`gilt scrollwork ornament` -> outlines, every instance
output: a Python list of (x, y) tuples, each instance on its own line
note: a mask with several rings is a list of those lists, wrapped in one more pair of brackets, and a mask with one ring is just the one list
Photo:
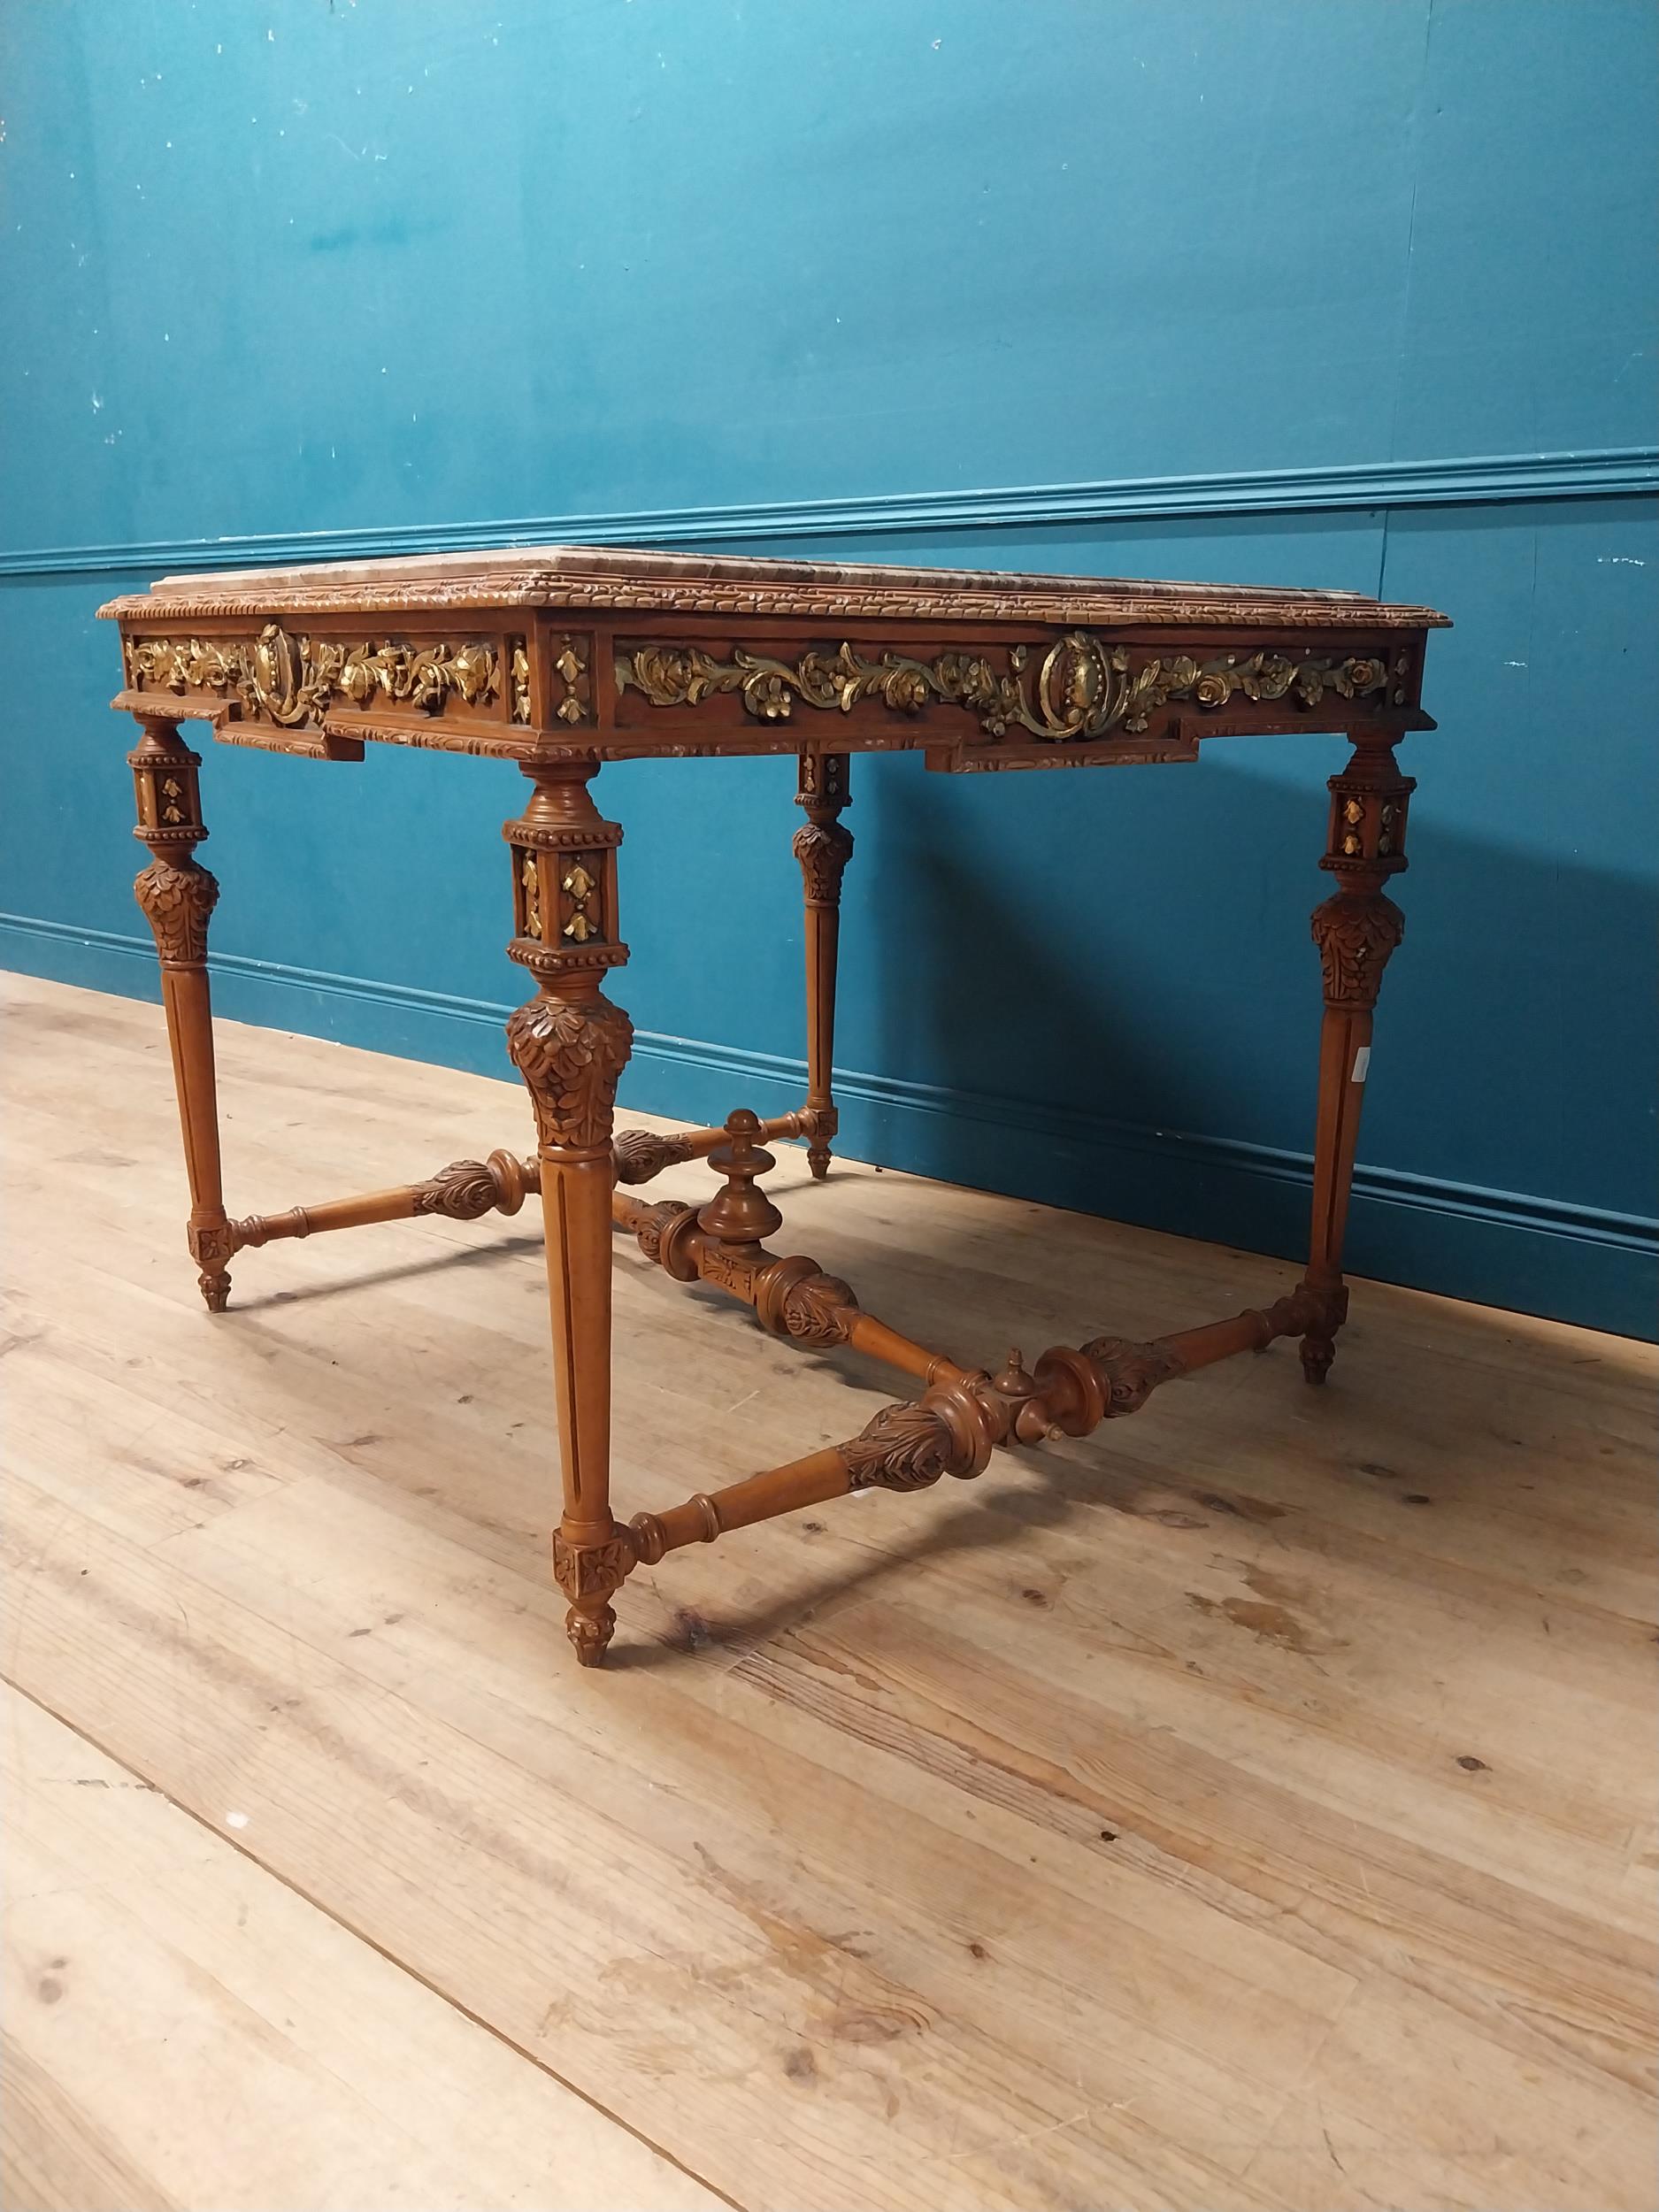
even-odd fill
[(1404, 936), (1405, 917), (1397, 904), (1382, 893), (1340, 891), (1319, 905), (1311, 918), (1311, 933), (1321, 955), (1325, 1004), (1334, 1008), (1369, 1010), (1376, 1004), (1383, 969)]
[(1266, 650), (1248, 656), (1154, 657), (1133, 666), (1127, 649), (1075, 630), (1044, 650), (1017, 645), (1007, 651), (1005, 670), (984, 654), (943, 653), (927, 663), (889, 651), (872, 660), (845, 641), (833, 655), (809, 651), (792, 664), (739, 650), (725, 662), (697, 648), (647, 645), (617, 652), (614, 666), (618, 694), (635, 688), (654, 706), (696, 706), (714, 695), (736, 694), (749, 715), (769, 723), (788, 718), (797, 701), (812, 709), (847, 711), (868, 701), (911, 717), (935, 703), (967, 707), (993, 738), (1020, 730), (1045, 741), (1093, 741), (1119, 728), (1134, 734), (1146, 731), (1151, 711), (1174, 699), (1191, 698), (1202, 710), (1216, 710), (1240, 695), (1256, 703), (1293, 697), (1304, 710), (1316, 707), (1327, 692), (1352, 700), (1388, 689), (1387, 665), (1377, 657), (1297, 657)]
[(237, 690), (248, 678), (245, 648), (239, 644), (229, 646), (193, 639), (181, 641), (161, 639), (128, 639), (126, 645), (128, 680), (131, 684), (167, 689), (180, 695), (190, 689), (227, 692)]
[[(1137, 672), (1132, 680), (1135, 705), (1162, 705), (1171, 698), (1190, 695), (1202, 709), (1215, 710), (1229, 703), (1236, 694), (1253, 701), (1275, 701), (1291, 695), (1306, 710), (1317, 706), (1328, 691), (1344, 699), (1360, 698), (1386, 688), (1387, 676), (1384, 662), (1373, 657), (1351, 657), (1339, 661), (1298, 658), (1263, 650), (1242, 659), (1231, 655), (1196, 664), (1186, 657), (1151, 662)], [(1143, 727), (1145, 723), (1129, 719), (1126, 727)]]
[(566, 1001), (544, 993), (516, 1010), (506, 1025), (509, 1051), (530, 1090), (541, 1143), (553, 1148), (591, 1149), (609, 1143), (611, 1134), (616, 1084), (631, 1050), (633, 1029), (627, 1014), (600, 995)]
[(499, 657), (492, 646), (480, 642), (423, 646), (315, 639), (270, 623), (251, 644), (219, 641), (145, 639), (129, 642), (129, 672), (142, 687), (165, 689), (176, 695), (203, 691), (238, 699), (245, 710), (288, 727), (315, 720), (337, 699), (363, 709), (385, 700), (437, 713), (452, 695), (474, 707), (496, 695)]
[(337, 674), (338, 689), (357, 707), (366, 707), (380, 700), (409, 703), (428, 711), (439, 710), (451, 693), (467, 705), (478, 705), (495, 695), (498, 658), (491, 647), (473, 642), (456, 649), (442, 644), (419, 649), (388, 644), (354, 646), (346, 654)]

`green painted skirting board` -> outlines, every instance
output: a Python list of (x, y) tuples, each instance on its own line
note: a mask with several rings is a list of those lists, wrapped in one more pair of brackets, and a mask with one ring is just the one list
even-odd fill
[[(1295, 1259), (1303, 1247), (1311, 1175), (1308, 1156), (1218, 1138), (1161, 1131), (964, 1091), (838, 1070), (844, 1150), (908, 1171)], [(1588, 1326), (1651, 1339), (1659, 1316), (1659, 1221), (1362, 1165), (1356, 1175), (1348, 1248), (1353, 1271), (1492, 1304), (1555, 1314)], [(501, 1031), (510, 1006), (430, 994), (408, 987), (226, 956), (212, 960), (216, 1010), (229, 1018), (497, 1077), (506, 1072)], [(799, 1061), (645, 1032), (638, 1035), (622, 1094), (625, 1107), (717, 1122), (738, 1102), (776, 1112), (799, 1102), (805, 1081)], [(153, 950), (148, 940), (0, 915), (0, 964), (57, 980), (141, 998), (158, 995)], [(289, 1203), (304, 1194), (234, 1192), (237, 1206)], [(1100, 1327), (1132, 1326), (1133, 1316), (1101, 1314)], [(412, 1174), (433, 1164), (422, 1156), (410, 1161)], [(443, 1152), (442, 1132), (434, 1132), (429, 1149)]]
[(1439, 460), (1138, 479), (599, 514), (569, 514), (497, 521), (0, 550), (0, 577), (134, 570), (154, 576), (184, 570), (482, 549), (558, 542), (605, 545), (733, 544), (757, 540), (1062, 525), (1101, 521), (1456, 505), (1632, 495), (1659, 491), (1659, 448), (1461, 457)]

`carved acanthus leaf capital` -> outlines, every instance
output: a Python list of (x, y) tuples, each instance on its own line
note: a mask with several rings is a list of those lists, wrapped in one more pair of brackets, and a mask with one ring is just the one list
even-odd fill
[(843, 872), (853, 850), (853, 835), (838, 822), (810, 822), (803, 826), (795, 835), (791, 848), (801, 866), (807, 899), (832, 904), (839, 900)]
[(219, 884), (211, 873), (191, 860), (180, 866), (158, 858), (140, 872), (134, 882), (134, 895), (152, 930), (160, 959), (173, 964), (201, 964), (206, 958), (209, 920), (219, 896)]
[(555, 1148), (589, 1149), (607, 1144), (611, 1139), (616, 1085), (630, 1052), (633, 1032), (629, 1017), (601, 995), (565, 1001), (543, 994), (516, 1010), (506, 1025), (510, 1053), (530, 1090), (541, 1144)]
[(1375, 1005), (1384, 966), (1404, 936), (1405, 918), (1400, 908), (1383, 893), (1340, 891), (1324, 902), (1313, 913), (1310, 931), (1321, 955), (1325, 1002), (1332, 1007), (1369, 1010)]

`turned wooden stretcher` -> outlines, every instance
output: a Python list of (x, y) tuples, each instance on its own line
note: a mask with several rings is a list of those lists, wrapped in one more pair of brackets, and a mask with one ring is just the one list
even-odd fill
[[(612, 1596), (631, 1571), (686, 1544), (871, 1485), (904, 1491), (982, 1471), (994, 1449), (1076, 1436), (1141, 1407), (1159, 1385), (1283, 1336), (1299, 1336), (1307, 1379), (1323, 1382), (1346, 1311), (1341, 1244), (1378, 987), (1403, 923), (1383, 886), (1402, 869), (1410, 780), (1394, 764), (1398, 740), (1433, 726), (1419, 709), (1425, 645), (1440, 614), (1342, 594), (554, 549), (173, 578), (101, 611), (119, 623), (126, 682), (113, 704), (136, 718), (137, 834), (151, 856), (135, 887), (160, 956), (191, 1200), (188, 1235), (209, 1309), (226, 1308), (234, 1254), (275, 1240), (432, 1212), (469, 1220), (540, 1197), (545, 1229), (564, 1502), (552, 1555), (578, 1657), (595, 1664), (613, 1634)], [(1310, 1264), (1272, 1305), (1145, 1342), (1104, 1335), (988, 1370), (961, 1365), (863, 1311), (849, 1285), (770, 1246), (782, 1218), (761, 1187), (772, 1141), (805, 1139), (813, 1176), (826, 1175), (837, 1125), (831, 1076), (841, 886), (853, 842), (843, 825), (851, 754), (914, 748), (946, 773), (1193, 761), (1205, 738), (1292, 731), (1345, 732), (1353, 757), (1333, 779), (1325, 867), (1335, 887), (1312, 917), (1325, 987)], [(198, 760), (179, 729), (203, 720), (219, 741), (343, 763), (378, 741), (517, 760), (532, 785), (524, 811), (505, 825), (515, 927), (508, 952), (537, 985), (507, 1025), (507, 1047), (530, 1092), (539, 1143), (531, 1158), (503, 1149), (400, 1188), (237, 1218), (223, 1205), (206, 951), (217, 882), (199, 864)], [(601, 984), (629, 955), (618, 932), (618, 826), (599, 815), (588, 787), (605, 759), (795, 753), (806, 924), (808, 1088), (796, 1111), (665, 1137), (612, 1130), (614, 1095), (633, 1032)], [(747, 1303), (767, 1330), (812, 1347), (856, 1346), (918, 1386), (846, 1442), (622, 1524), (610, 1501), (611, 1236), (618, 1225), (677, 1280), (709, 1282)], [(632, 1195), (669, 1163), (706, 1157), (720, 1185), (701, 1208)]]

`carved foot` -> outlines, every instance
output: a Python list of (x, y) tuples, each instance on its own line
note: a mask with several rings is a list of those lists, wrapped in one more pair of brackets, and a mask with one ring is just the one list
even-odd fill
[(552, 1537), (553, 1578), (570, 1601), (565, 1626), (580, 1664), (590, 1667), (601, 1664), (614, 1632), (616, 1616), (609, 1601), (637, 1562), (638, 1553), (628, 1531), (612, 1523), (611, 1537), (596, 1542), (570, 1542), (560, 1531)]
[(221, 1216), (217, 1221), (192, 1222), (186, 1231), (189, 1252), (198, 1266), (198, 1287), (209, 1310), (217, 1313), (226, 1310), (232, 1281), (226, 1265), (240, 1246), (235, 1228)]
[(1300, 1353), (1305, 1381), (1311, 1386), (1324, 1386), (1335, 1356), (1335, 1337), (1347, 1318), (1348, 1295), (1346, 1286), (1323, 1291), (1303, 1282), (1294, 1296), (1310, 1310), (1306, 1333), (1301, 1341)]
[(615, 1630), (616, 1615), (610, 1603), (588, 1601), (581, 1606), (572, 1604), (567, 1611), (565, 1627), (580, 1664), (585, 1667), (601, 1666)]
[(831, 1159), (831, 1142), (838, 1132), (839, 1116), (833, 1105), (810, 1104), (803, 1111), (804, 1133), (809, 1140), (807, 1156), (810, 1172), (813, 1180), (822, 1181), (826, 1179)]
[(1324, 1386), (1334, 1358), (1335, 1346), (1332, 1339), (1310, 1336), (1303, 1339), (1300, 1348), (1302, 1364), (1305, 1381), (1311, 1386)]

